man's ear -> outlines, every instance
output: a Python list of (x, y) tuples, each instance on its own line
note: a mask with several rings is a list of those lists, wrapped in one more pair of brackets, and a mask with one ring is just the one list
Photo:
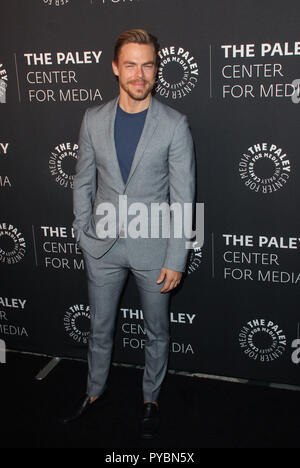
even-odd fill
[(114, 60), (112, 63), (112, 65), (113, 73), (118, 77), (119, 75), (118, 66)]

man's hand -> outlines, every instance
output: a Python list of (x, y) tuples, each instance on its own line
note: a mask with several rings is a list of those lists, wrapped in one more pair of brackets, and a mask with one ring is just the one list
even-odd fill
[(165, 280), (165, 281), (164, 285), (160, 291), (161, 293), (168, 292), (177, 287), (179, 284), (181, 280), (182, 276), (182, 272), (179, 272), (162, 267), (160, 275), (157, 281), (157, 284), (163, 283), (161, 282)]

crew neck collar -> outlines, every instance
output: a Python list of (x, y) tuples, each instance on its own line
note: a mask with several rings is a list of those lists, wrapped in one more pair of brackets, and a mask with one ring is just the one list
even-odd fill
[(122, 113), (127, 116), (132, 116), (132, 117), (136, 116), (140, 116), (145, 113), (147, 113), (148, 110), (150, 106), (146, 109), (140, 112), (134, 113), (129, 113), (125, 111), (121, 108), (120, 104), (118, 102), (118, 111)]

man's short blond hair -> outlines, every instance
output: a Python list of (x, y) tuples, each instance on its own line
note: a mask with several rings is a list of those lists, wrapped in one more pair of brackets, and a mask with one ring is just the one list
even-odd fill
[(124, 32), (119, 36), (116, 42), (115, 46), (114, 55), (114, 59), (115, 63), (118, 63), (118, 59), (120, 51), (123, 45), (131, 43), (141, 44), (148, 45), (152, 45), (155, 51), (156, 59), (156, 67), (159, 63), (159, 57), (158, 53), (160, 48), (158, 42), (157, 38), (143, 29), (133, 29)]

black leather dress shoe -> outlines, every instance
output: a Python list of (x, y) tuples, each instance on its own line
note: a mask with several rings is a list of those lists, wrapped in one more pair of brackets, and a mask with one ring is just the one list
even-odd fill
[(145, 403), (144, 406), (144, 411), (142, 420), (141, 425), (141, 434), (142, 438), (146, 439), (150, 439), (154, 437), (156, 435), (159, 425), (159, 412), (158, 407), (156, 404), (152, 403)]
[(92, 404), (90, 401), (90, 397), (87, 395), (82, 399), (76, 411), (71, 415), (60, 419), (61, 424), (67, 424), (78, 420), (87, 413), (90, 409), (98, 406), (99, 402), (100, 402), (105, 398), (106, 394), (106, 392), (105, 392), (97, 398)]

